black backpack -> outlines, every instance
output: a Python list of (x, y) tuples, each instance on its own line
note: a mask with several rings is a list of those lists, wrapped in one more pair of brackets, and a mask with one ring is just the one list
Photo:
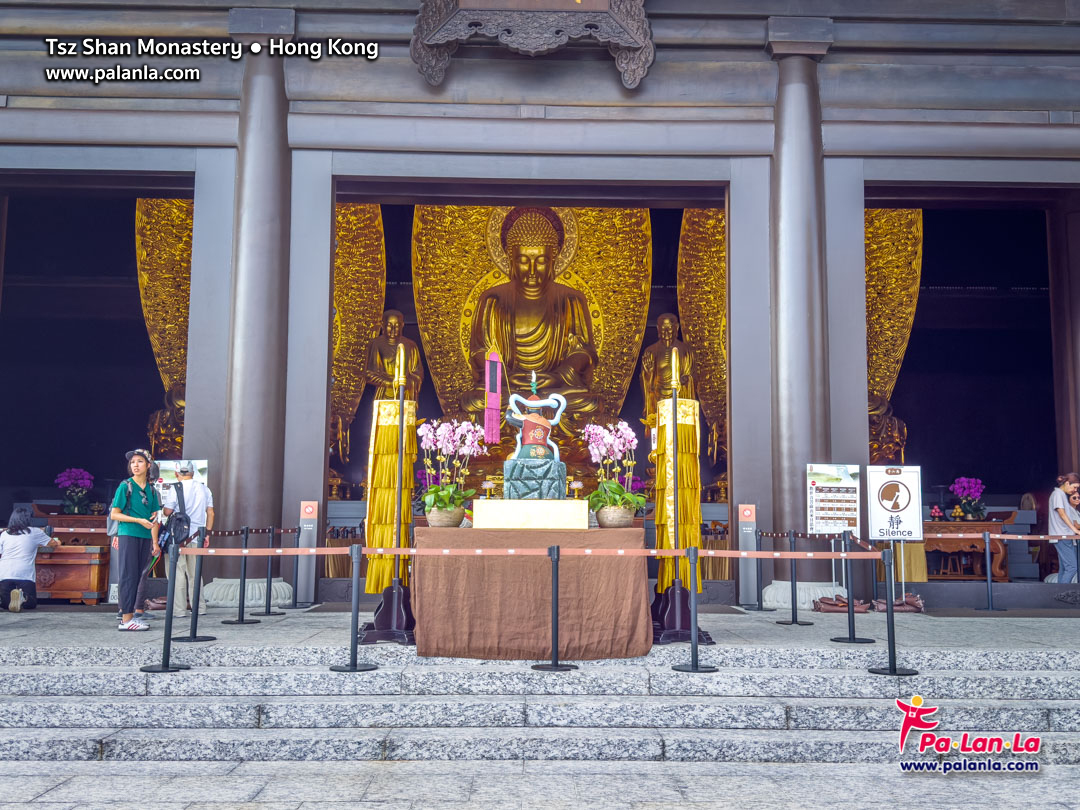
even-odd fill
[(186, 512), (182, 482), (172, 484), (176, 492), (178, 507), (167, 519), (159, 542), (163, 554), (167, 554), (172, 543), (176, 543), (180, 547), (189, 540), (191, 532), (191, 521)]

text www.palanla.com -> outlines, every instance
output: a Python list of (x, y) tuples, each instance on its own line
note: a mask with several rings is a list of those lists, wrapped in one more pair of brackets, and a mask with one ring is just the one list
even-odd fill
[(183, 82), (196, 82), (200, 80), (200, 68), (170, 68), (158, 69), (151, 66), (127, 67), (116, 65), (111, 67), (81, 68), (45, 68), (44, 72), (46, 81), (90, 82), (96, 85), (103, 82), (162, 81)]
[(929, 772), (940, 773), (944, 775), (957, 773), (994, 772), (1038, 772), (1040, 768), (1038, 761), (1005, 761), (988, 758), (980, 759), (961, 758), (956, 760), (936, 761), (903, 761), (899, 763), (902, 772)]

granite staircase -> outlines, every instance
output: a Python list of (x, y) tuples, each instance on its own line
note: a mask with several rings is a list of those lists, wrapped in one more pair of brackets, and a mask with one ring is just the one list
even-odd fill
[(1073, 700), (1080, 650), (904, 650), (902, 664), (921, 670), (912, 678), (874, 677), (864, 668), (882, 663), (883, 647), (826, 649), (722, 646), (702, 649), (702, 659), (722, 667), (716, 675), (676, 673), (669, 666), (686, 660), (686, 645), (654, 649), (646, 659), (584, 663), (578, 671), (560, 674), (532, 671), (526, 663), (417, 658), (413, 650), (390, 645), (361, 651), (382, 667), (375, 672), (348, 674), (329, 672), (328, 665), (342, 662), (342, 650), (324, 647), (213, 646), (179, 651), (175, 657), (193, 668), (173, 674), (143, 674), (137, 667), (155, 661), (152, 647), (0, 648), (0, 759), (59, 760), (649, 760), (792, 763), (811, 762), (859, 763), (896, 761), (901, 714), (893, 701), (919, 694), (939, 709), (940, 731), (993, 731), (1042, 735), (1043, 748), (1034, 758), (1054, 763), (1080, 764), (1080, 700)]

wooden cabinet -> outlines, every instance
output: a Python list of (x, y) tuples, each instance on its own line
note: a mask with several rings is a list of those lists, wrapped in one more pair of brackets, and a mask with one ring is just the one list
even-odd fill
[(88, 605), (95, 605), (107, 598), (109, 565), (109, 545), (64, 545), (39, 551), (36, 564), (36, 582), (38, 598), (69, 599), (72, 603), (82, 602)]

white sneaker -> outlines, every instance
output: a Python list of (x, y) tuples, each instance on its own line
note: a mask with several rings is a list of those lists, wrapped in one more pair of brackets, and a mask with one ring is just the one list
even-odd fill
[(147, 624), (141, 623), (133, 619), (127, 622), (119, 624), (118, 629), (120, 631), (148, 631), (149, 627)]
[(20, 612), (25, 598), (23, 591), (21, 589), (17, 588), (10, 592), (8, 611), (12, 612)]

